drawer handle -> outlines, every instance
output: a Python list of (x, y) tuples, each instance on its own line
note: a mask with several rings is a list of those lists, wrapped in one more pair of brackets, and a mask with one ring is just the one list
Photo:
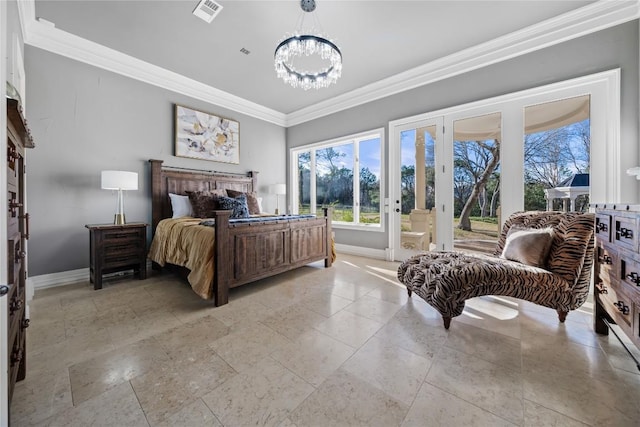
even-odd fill
[(29, 327), (30, 325), (30, 319), (23, 319), (21, 326), (23, 330)]
[(620, 230), (620, 235), (622, 238), (631, 239), (633, 238), (633, 232), (632, 230), (627, 228), (621, 227)]
[(10, 315), (19, 310), (22, 308), (23, 304), (22, 300), (14, 298), (9, 305), (9, 307)]
[(601, 283), (596, 284), (596, 288), (600, 294), (608, 294), (608, 290), (605, 284), (601, 282)]
[(1, 285), (3, 286), (0, 286), (0, 296), (2, 296), (6, 295), (9, 291), (9, 287), (5, 285)]
[(23, 350), (24, 349), (21, 348), (14, 350), (11, 355), (11, 367), (12, 367), (20, 363), (23, 358)]
[(608, 231), (608, 227), (606, 223), (602, 222), (598, 224), (597, 231), (600, 232), (604, 232)]
[(619, 300), (618, 302), (612, 304), (617, 307), (617, 308), (621, 313), (625, 315), (629, 314), (630, 309), (628, 305), (626, 305), (623, 301)]
[(9, 161), (16, 160), (19, 158), (19, 155), (17, 151), (14, 146), (9, 146), (8, 149), (7, 156)]
[(626, 276), (630, 281), (634, 283), (638, 286), (640, 286), (640, 275), (637, 275), (639, 274), (635, 272), (631, 272)]
[(608, 255), (603, 255), (603, 256), (598, 258), (598, 261), (605, 264), (612, 264), (612, 258)]
[(25, 258), (26, 256), (26, 252), (19, 249), (19, 247), (16, 247), (15, 254), (15, 262), (19, 264), (19, 260), (21, 260)]

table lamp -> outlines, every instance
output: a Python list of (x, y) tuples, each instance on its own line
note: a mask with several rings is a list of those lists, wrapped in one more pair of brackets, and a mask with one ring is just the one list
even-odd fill
[(286, 184), (273, 184), (269, 186), (269, 192), (276, 195), (276, 207), (275, 214), (279, 216), (279, 196), (282, 195), (286, 195)]
[(118, 190), (117, 210), (114, 219), (114, 224), (121, 225), (126, 223), (125, 220), (123, 194), (123, 190), (138, 190), (138, 174), (135, 172), (108, 170), (101, 172), (101, 189)]

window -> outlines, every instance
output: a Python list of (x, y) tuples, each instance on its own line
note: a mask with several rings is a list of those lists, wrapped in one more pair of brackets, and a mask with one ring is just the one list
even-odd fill
[(291, 157), (296, 172), (292, 174), (295, 202), (294, 213), (315, 213), (323, 207), (332, 207), (334, 225), (340, 227), (348, 227), (352, 226), (381, 228), (381, 193), (382, 141), (383, 129), (293, 149)]

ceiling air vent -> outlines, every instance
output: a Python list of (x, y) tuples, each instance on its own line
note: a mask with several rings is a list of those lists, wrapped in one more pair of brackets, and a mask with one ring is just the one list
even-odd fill
[(216, 2), (212, 0), (201, 0), (193, 12), (194, 15), (202, 19), (208, 23), (211, 23), (212, 21), (218, 14), (223, 8), (223, 6)]

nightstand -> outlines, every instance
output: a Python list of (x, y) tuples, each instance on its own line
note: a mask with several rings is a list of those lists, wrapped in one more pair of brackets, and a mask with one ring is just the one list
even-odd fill
[(105, 274), (133, 269), (139, 276), (140, 280), (146, 279), (146, 257), (147, 253), (146, 246), (147, 223), (130, 223), (120, 225), (106, 224), (86, 225), (90, 232), (90, 279), (96, 290), (102, 288), (102, 276)]

